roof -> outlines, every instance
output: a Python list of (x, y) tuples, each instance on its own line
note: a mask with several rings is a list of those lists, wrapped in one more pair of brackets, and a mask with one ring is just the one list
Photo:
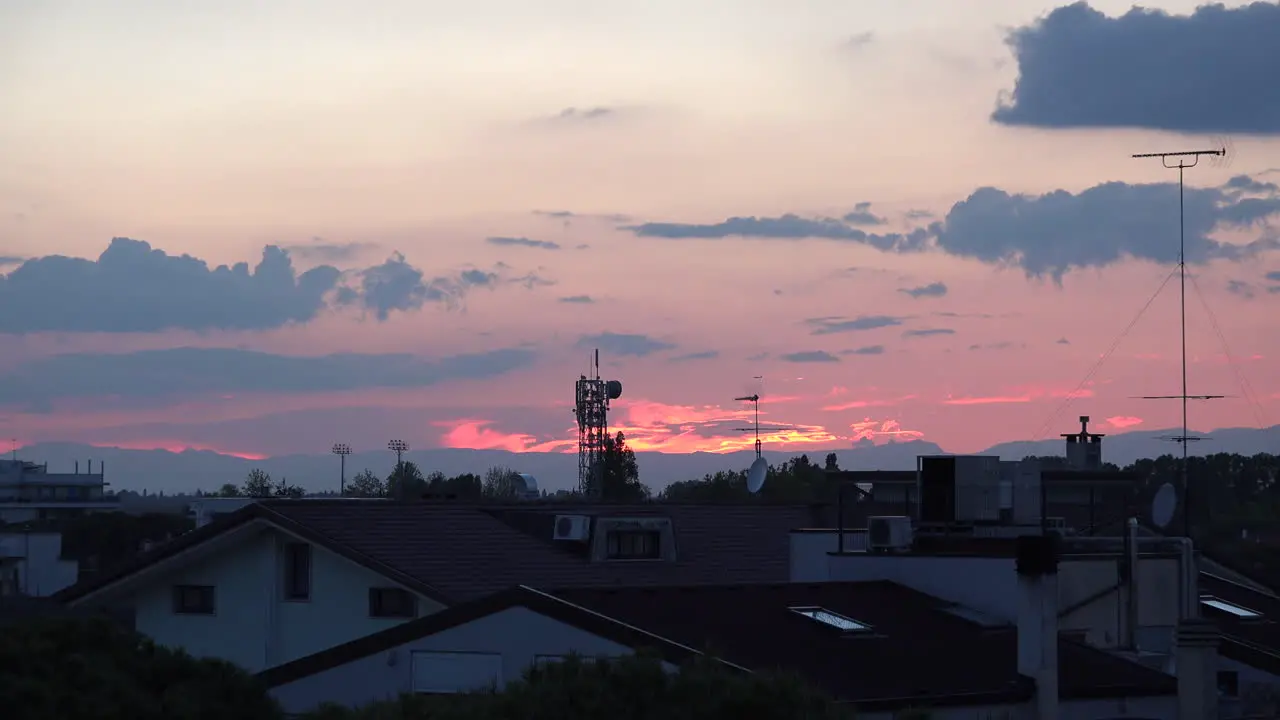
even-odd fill
[[(809, 506), (748, 504), (732, 505), (647, 503), (635, 505), (579, 504), (560, 502), (481, 505), (450, 502), (312, 500), (264, 500), (247, 506), (143, 554), (131, 562), (59, 592), (58, 599), (73, 601), (252, 521), (265, 521), (331, 550), (444, 604), (464, 602), (520, 584), (545, 587), (720, 583), (783, 582), (789, 579), (789, 530), (811, 523)], [(577, 543), (553, 543), (550, 528), (559, 513), (623, 517), (654, 516), (670, 518), (678, 551), (674, 561), (632, 562), (592, 562), (576, 550)]]
[[(936, 705), (1018, 701), (1030, 697), (1032, 682), (1017, 673), (1015, 628), (984, 625), (955, 613), (956, 605), (889, 581), (743, 586), (709, 586), (689, 588), (567, 589), (555, 592), (556, 596), (686, 645), (714, 650), (713, 654), (752, 669), (782, 667), (799, 672), (833, 696), (869, 709), (914, 704)], [(1177, 692), (1174, 678), (1064, 637), (1059, 641), (1060, 695), (1064, 699), (1152, 696)], [(819, 607), (870, 626), (870, 632), (846, 634), (788, 609), (792, 607)]]
[(1211, 606), (1201, 605), (1204, 616), (1213, 620), (1223, 634), (1218, 653), (1228, 658), (1275, 675), (1280, 675), (1280, 596), (1253, 588), (1213, 574), (1201, 572), (1199, 576), (1199, 591), (1202, 599), (1211, 596), (1232, 605), (1256, 613), (1256, 617), (1243, 617)]
[[(887, 581), (852, 583), (698, 586), (609, 589), (574, 588), (544, 593), (525, 587), (509, 590), (383, 631), (259, 673), (270, 686), (282, 685), (518, 605), (630, 647), (655, 649), (668, 661), (679, 663), (703, 651), (737, 667), (755, 671), (782, 669), (797, 672), (833, 696), (865, 709), (1019, 702), (1031, 699), (1035, 683), (1016, 672), (1016, 638), (1013, 628), (983, 626), (947, 611), (948, 603)], [(1176, 682), (1167, 675), (1063, 638), (1060, 644), (1060, 695), (1066, 699), (1173, 694)], [(846, 634), (790, 610), (792, 606), (820, 607), (871, 625), (871, 632)]]

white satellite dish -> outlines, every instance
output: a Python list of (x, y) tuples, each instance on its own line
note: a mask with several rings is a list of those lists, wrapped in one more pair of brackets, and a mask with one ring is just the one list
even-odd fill
[(1153, 524), (1160, 528), (1166, 527), (1172, 520), (1178, 503), (1177, 492), (1173, 485), (1166, 482), (1157, 490), (1152, 502), (1151, 515)]
[(768, 462), (762, 457), (758, 457), (753, 463), (750, 468), (747, 475), (747, 487), (750, 493), (758, 493), (761, 489), (765, 481), (768, 469)]

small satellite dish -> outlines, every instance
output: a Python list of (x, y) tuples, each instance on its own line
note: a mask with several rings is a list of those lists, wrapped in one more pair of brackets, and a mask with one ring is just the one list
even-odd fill
[(615, 380), (611, 380), (606, 382), (606, 391), (608, 398), (612, 400), (620, 398), (623, 389), (622, 382)]
[(1178, 503), (1177, 492), (1173, 485), (1165, 482), (1157, 491), (1152, 501), (1151, 516), (1153, 524), (1160, 528), (1164, 528), (1171, 522)]
[(748, 471), (747, 480), (747, 487), (750, 493), (758, 493), (761, 489), (765, 481), (768, 469), (768, 463), (763, 457), (759, 457), (753, 463)]

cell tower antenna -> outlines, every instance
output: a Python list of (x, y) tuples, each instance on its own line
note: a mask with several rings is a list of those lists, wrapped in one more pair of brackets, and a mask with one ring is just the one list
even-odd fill
[(332, 453), (340, 457), (340, 496), (345, 496), (345, 458), (352, 453), (352, 449), (348, 444), (342, 443), (335, 443), (332, 447)]
[(1213, 150), (1199, 150), (1172, 152), (1133, 154), (1132, 158), (1160, 158), (1165, 169), (1178, 169), (1179, 217), (1179, 242), (1178, 265), (1180, 291), (1181, 393), (1177, 395), (1145, 396), (1141, 399), (1178, 399), (1181, 404), (1181, 434), (1168, 439), (1178, 442), (1181, 446), (1182, 461), (1180, 471), (1181, 476), (1184, 532), (1187, 537), (1192, 537), (1191, 487), (1189, 480), (1188, 443), (1206, 438), (1190, 436), (1188, 424), (1188, 401), (1220, 399), (1225, 395), (1190, 395), (1188, 391), (1186, 313), (1186, 271), (1184, 173), (1186, 169), (1196, 167), (1202, 157), (1208, 156), (1222, 158), (1226, 157), (1226, 147)]
[(576, 381), (574, 411), (579, 433), (579, 493), (598, 497), (601, 493), (605, 464), (604, 459), (608, 437), (608, 413), (610, 401), (618, 399), (622, 393), (623, 387), (621, 382), (616, 380), (602, 380), (600, 374), (599, 350), (595, 349), (592, 354), (589, 371)]

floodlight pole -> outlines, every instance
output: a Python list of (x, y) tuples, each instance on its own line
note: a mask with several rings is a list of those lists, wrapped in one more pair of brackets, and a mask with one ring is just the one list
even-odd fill
[(1178, 266), (1180, 286), (1181, 395), (1175, 396), (1151, 396), (1143, 399), (1179, 399), (1181, 403), (1182, 428), (1180, 437), (1175, 438), (1181, 445), (1182, 454), (1181, 477), (1183, 492), (1183, 515), (1184, 531), (1189, 539), (1192, 535), (1191, 490), (1188, 467), (1188, 443), (1193, 439), (1189, 436), (1188, 419), (1188, 399), (1208, 400), (1223, 397), (1210, 395), (1188, 396), (1186, 321), (1186, 276), (1184, 174), (1185, 169), (1196, 167), (1202, 156), (1226, 156), (1226, 149), (1203, 150), (1157, 153), (1133, 154), (1132, 158), (1160, 158), (1165, 169), (1178, 169), (1179, 209), (1179, 243)]
[(340, 497), (345, 496), (345, 459), (352, 451), (349, 445), (342, 443), (335, 443), (332, 448), (332, 453), (340, 456)]

